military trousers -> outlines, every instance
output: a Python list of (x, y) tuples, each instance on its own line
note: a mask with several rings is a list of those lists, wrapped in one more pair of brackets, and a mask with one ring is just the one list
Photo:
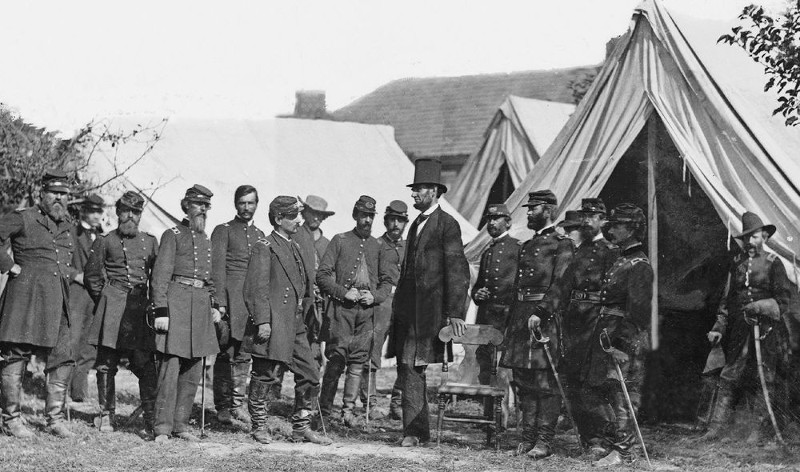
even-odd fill
[(214, 402), (217, 412), (227, 408), (237, 408), (241, 406), (244, 400), (249, 365), (251, 361), (251, 355), (241, 349), (242, 342), (231, 337), (226, 345), (221, 346), (221, 351), (216, 357), (213, 369), (213, 384)]
[[(98, 379), (98, 397), (102, 396), (105, 403), (101, 402), (101, 410), (105, 413), (113, 414), (115, 410), (115, 384), (114, 379), (118, 371), (118, 365), (121, 357), (127, 357), (129, 361), (129, 369), (138, 378), (140, 396), (140, 400), (144, 408), (150, 408), (156, 400), (156, 390), (158, 374), (156, 369), (154, 353), (138, 350), (119, 350), (99, 345), (95, 367)], [(101, 394), (101, 385), (105, 381), (107, 396)]]
[(154, 433), (158, 435), (167, 435), (188, 432), (189, 428), (189, 420), (194, 402), (194, 398), (202, 375), (202, 358), (183, 358), (168, 354), (158, 353), (159, 366), (156, 399)]
[(516, 387), (523, 415), (523, 440), (534, 444), (538, 438), (549, 445), (555, 436), (555, 430), (561, 407), (561, 398), (553, 372), (549, 369), (531, 369), (513, 368), (513, 383)]

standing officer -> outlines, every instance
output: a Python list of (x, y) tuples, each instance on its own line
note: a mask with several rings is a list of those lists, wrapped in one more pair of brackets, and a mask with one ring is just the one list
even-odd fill
[(507, 348), (501, 360), (501, 365), (512, 368), (514, 381), (517, 386), (523, 417), (523, 438), (517, 449), (518, 454), (525, 454), (534, 459), (545, 458), (553, 453), (552, 442), (555, 436), (555, 428), (560, 412), (561, 400), (553, 370), (556, 366), (551, 366), (542, 345), (531, 345), (531, 330), (539, 330), (542, 335), (550, 338), (549, 347), (554, 362), (560, 359), (560, 301), (559, 284), (573, 256), (573, 243), (567, 238), (557, 233), (553, 224), (553, 218), (557, 211), (557, 198), (549, 189), (529, 193), (529, 199), (527, 203), (528, 228), (535, 231), (533, 237), (524, 243), (519, 253), (510, 319), (506, 333)]
[[(742, 232), (734, 238), (741, 240), (744, 252), (735, 257), (729, 274), (727, 292), (720, 304), (716, 323), (708, 334), (709, 340), (713, 345), (721, 341), (725, 353), (726, 363), (720, 374), (718, 395), (709, 430), (703, 438), (707, 440), (716, 439), (721, 436), (731, 416), (737, 394), (746, 386), (758, 385), (756, 359), (752, 325), (759, 323), (766, 386), (772, 400), (783, 400), (776, 397), (776, 369), (779, 360), (788, 351), (784, 319), (787, 315), (791, 299), (791, 287), (783, 264), (776, 254), (766, 251), (766, 244), (777, 228), (773, 225), (764, 224), (759, 216), (751, 212), (745, 212), (742, 217)], [(759, 442), (762, 435), (770, 429), (763, 395), (758, 394), (757, 407), (761, 416), (761, 424), (755, 427), (748, 442)]]
[[(76, 358), (70, 386), (70, 396), (73, 401), (81, 402), (88, 396), (88, 373), (95, 360), (97, 349), (86, 341), (92, 321), (95, 305), (88, 291), (88, 287), (73, 281), (70, 285), (70, 298), (71, 328), (73, 339), (73, 352)], [(105, 203), (102, 197), (94, 194), (87, 196), (80, 204), (80, 221), (76, 224), (74, 232), (75, 242), (75, 250), (73, 254), (73, 266), (78, 272), (83, 272), (89, 257), (90, 250), (94, 242), (102, 232), (101, 222), (103, 216)]]
[(567, 304), (563, 317), (564, 355), (560, 371), (564, 373), (568, 391), (579, 433), (585, 442), (589, 444), (594, 454), (604, 456), (610, 453), (603, 440), (603, 429), (612, 421), (613, 413), (607, 404), (592, 402), (594, 396), (585, 391), (588, 386), (591, 353), (599, 344), (598, 322), (601, 317), (602, 300), (601, 290), (606, 271), (612, 266), (619, 256), (619, 249), (604, 238), (601, 229), (606, 219), (606, 210), (603, 201), (598, 198), (584, 198), (579, 212), (582, 218), (581, 243), (557, 288), (563, 303)]
[[(508, 234), (511, 224), (510, 212), (504, 204), (489, 205), (481, 223), (485, 221), (487, 230), (492, 239), (488, 247), (481, 256), (477, 278), (472, 290), (472, 298), (478, 307), (476, 323), (490, 325), (502, 332), (506, 329), (511, 304), (515, 297), (514, 285), (521, 242)], [(486, 345), (478, 347), (475, 353), (479, 369), (479, 383), (489, 385), (493, 359), (491, 346)], [(504, 369), (498, 372), (499, 388), (507, 388), (510, 376), (508, 371)], [(490, 413), (494, 409), (493, 401), (487, 399), (484, 404), (484, 414)]]
[(214, 366), (213, 382), (214, 398), (218, 421), (223, 424), (232, 424), (232, 417), (249, 424), (249, 416), (244, 401), (251, 359), (249, 354), (241, 350), (241, 342), (243, 338), (248, 316), (242, 292), (251, 249), (258, 239), (265, 237), (263, 231), (255, 226), (253, 220), (258, 204), (258, 192), (252, 185), (242, 185), (235, 190), (234, 201), (237, 214), (233, 220), (217, 226), (211, 234), (212, 250), (212, 276), (220, 312), (227, 327), (220, 341), (221, 352), (217, 355)]
[(250, 316), (241, 348), (252, 354), (253, 362), (248, 402), (252, 425), (252, 436), (258, 442), (266, 444), (272, 441), (267, 427), (268, 407), (274, 397), (274, 385), (280, 383), (280, 374), (286, 369), (291, 369), (295, 380), (295, 408), (292, 416), (293, 440), (328, 445), (331, 441), (311, 430), (313, 400), (319, 393), (319, 366), (313, 358), (307, 336), (303, 310), (304, 300), (311, 300), (311, 282), (298, 246), (291, 237), (299, 231), (301, 206), (296, 198), (288, 196), (278, 196), (269, 205), (269, 220), (273, 227), (272, 234), (259, 240), (252, 250), (243, 290), (245, 303)]
[(67, 213), (67, 206), (70, 190), (66, 173), (54, 170), (43, 175), (39, 205), (10, 213), (0, 220), (0, 246), (5, 247), (10, 243), (13, 254), (13, 260), (5, 250), (0, 251), (0, 271), (10, 273), (0, 303), (0, 407), (6, 432), (14, 437), (29, 438), (34, 434), (24, 426), (21, 416), (20, 402), (23, 375), (27, 363), (34, 354), (46, 356), (47, 394), (45, 409), (50, 432), (61, 437), (73, 436), (64, 417), (63, 405), (74, 362), (71, 340), (68, 285), (73, 281), (83, 284), (83, 275), (71, 265), (74, 248), (73, 224)]
[(611, 449), (611, 453), (594, 464), (601, 467), (614, 466), (632, 459), (632, 448), (637, 442), (635, 427), (623, 392), (621, 388), (614, 363), (619, 364), (636, 415), (641, 403), (641, 391), (644, 380), (645, 355), (649, 350), (649, 333), (653, 279), (653, 271), (641, 242), (644, 233), (645, 219), (643, 211), (633, 204), (623, 203), (612, 209), (608, 222), (608, 230), (612, 243), (619, 247), (620, 255), (606, 273), (600, 290), (601, 308), (596, 330), (598, 334), (607, 331), (612, 348), (610, 354), (605, 352), (598, 342), (591, 344), (587, 362), (586, 395), (592, 397), (591, 404), (608, 404), (614, 412), (614, 421), (604, 430), (606, 447)]
[(582, 241), (581, 238), (581, 233), (580, 229), (582, 225), (582, 219), (577, 211), (570, 210), (565, 213), (565, 219), (559, 222), (556, 226), (557, 231), (560, 228), (563, 232), (563, 234), (572, 240), (575, 247), (576, 248), (580, 246)]
[(379, 264), (379, 243), (370, 233), (376, 209), (376, 201), (372, 198), (363, 194), (355, 203), (352, 214), (357, 226), (352, 231), (335, 235), (328, 247), (317, 272), (317, 283), (322, 293), (332, 299), (326, 314), (330, 324), (325, 353), (328, 360), (323, 377), (320, 405), (323, 415), (330, 415), (339, 379), (346, 367), (346, 375), (343, 396), (342, 418), (345, 426), (353, 426), (355, 420), (353, 411), (360, 389), (362, 371), (370, 358), (370, 350), (374, 333), (374, 307), (384, 301), (391, 289), (391, 281), (387, 273)]
[(144, 198), (136, 192), (126, 191), (116, 203), (117, 229), (96, 239), (90, 253), (85, 272), (86, 286), (97, 306), (89, 331), (88, 342), (97, 347), (96, 376), (101, 416), (94, 422), (101, 432), (114, 432), (115, 394), (115, 377), (121, 356), (129, 358), (129, 368), (139, 379), (139, 390), (145, 426), (139, 433), (145, 439), (152, 439), (157, 375), (154, 360), (154, 334), (146, 322), (146, 311), (149, 303), (148, 290), (157, 253), (158, 244), (155, 237), (138, 229), (144, 204)]
[(160, 360), (154, 429), (157, 441), (166, 441), (170, 435), (189, 441), (198, 441), (197, 437), (189, 432), (189, 418), (202, 371), (201, 358), (219, 352), (214, 323), (222, 320), (214, 296), (214, 289), (211, 277), (211, 244), (205, 232), (206, 214), (210, 206), (211, 191), (202, 185), (195, 185), (187, 190), (180, 204), (186, 216), (181, 223), (163, 233), (153, 273), (152, 284), (155, 313), (156, 347)]
[[(376, 383), (376, 373), (381, 365), (382, 349), (391, 324), (394, 294), (399, 280), (406, 244), (402, 237), (406, 225), (408, 221), (407, 205), (398, 199), (389, 203), (385, 211), (384, 218), (385, 233), (378, 239), (379, 247), (379, 259), (391, 282), (391, 288), (386, 298), (381, 304), (374, 307), (375, 317), (374, 337), (372, 342), (371, 361), (371, 368), (363, 370), (361, 385), (361, 399), (364, 406), (369, 400), (370, 408), (370, 419), (381, 419), (386, 413), (378, 409), (376, 405), (377, 390)], [(396, 379), (392, 391), (390, 410), (392, 419), (401, 419), (402, 415), (401, 403), (402, 395), (398, 379)], [(369, 385), (370, 392), (366, 393)]]
[(460, 228), (456, 220), (439, 206), (438, 199), (448, 188), (441, 183), (441, 161), (423, 158), (416, 160), (414, 181), (410, 186), (415, 208), (421, 212), (410, 227), (406, 254), (394, 301), (388, 357), (397, 357), (403, 400), (403, 447), (414, 447), (430, 439), (429, 411), (426, 393), (426, 369), (428, 364), (444, 362), (444, 347), (438, 337), (439, 330), (448, 324), (452, 327), (456, 336), (462, 336), (467, 328), (464, 321), (469, 283), (469, 267), (464, 254)]

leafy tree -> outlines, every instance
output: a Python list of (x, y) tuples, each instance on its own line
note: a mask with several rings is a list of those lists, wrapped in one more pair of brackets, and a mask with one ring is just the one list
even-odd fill
[(800, 100), (798, 96), (800, 89), (800, 0), (792, 0), (783, 15), (770, 16), (761, 6), (753, 5), (745, 7), (739, 18), (743, 23), (733, 28), (731, 32), (720, 37), (718, 42), (737, 45), (743, 48), (755, 61), (764, 66), (767, 79), (764, 92), (774, 88), (778, 91), (778, 106), (772, 113), (782, 115), (787, 126), (796, 126), (800, 119)]

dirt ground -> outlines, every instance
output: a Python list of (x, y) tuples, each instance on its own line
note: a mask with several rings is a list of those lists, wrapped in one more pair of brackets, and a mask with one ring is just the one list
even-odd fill
[[(557, 454), (540, 462), (512, 455), (518, 438), (513, 420), (502, 437), (502, 448), (499, 453), (485, 445), (485, 433), (477, 427), (455, 423), (445, 424), (441, 448), (434, 442), (419, 448), (407, 449), (396, 446), (401, 438), (401, 422), (392, 420), (371, 421), (368, 430), (363, 424), (357, 429), (344, 428), (337, 420), (325, 424), (334, 444), (327, 447), (289, 442), (285, 437), (292, 431), (286, 417), (291, 414), (292, 380), (289, 374), (284, 385), (282, 401), (273, 404), (271, 423), (276, 441), (268, 445), (256, 444), (246, 432), (220, 425), (216, 422), (210, 386), (206, 391), (206, 437), (200, 444), (174, 440), (162, 445), (141, 440), (133, 433), (142, 420), (119, 426), (117, 432), (101, 434), (91, 424), (91, 418), (98, 413), (93, 371), (90, 375), (91, 398), (81, 403), (70, 403), (72, 428), (78, 436), (65, 440), (56, 438), (44, 432), (43, 399), (43, 382), (39, 377), (27, 382), (24, 416), (37, 433), (35, 438), (28, 442), (0, 436), (0, 471), (86, 470), (91, 471), (160, 471), (169, 472), (274, 470), (289, 471), (385, 471), (402, 470), (415, 471), (592, 470), (592, 457), (575, 450), (576, 442), (570, 431), (557, 437)], [(800, 470), (800, 435), (795, 431), (787, 431), (791, 446), (785, 451), (748, 446), (743, 439), (747, 432), (744, 428), (732, 428), (730, 440), (709, 445), (698, 441), (699, 434), (686, 425), (645, 426), (643, 431), (655, 470), (722, 471), (769, 471)], [(138, 403), (135, 378), (124, 368), (118, 375), (117, 399), (119, 423), (123, 423)], [(388, 406), (388, 393), (394, 380), (394, 368), (386, 368), (379, 373), (378, 385), (381, 405)], [(199, 389), (192, 421), (199, 435), (201, 395)], [(478, 404), (460, 400), (456, 406), (459, 411), (478, 411)], [(624, 470), (648, 470), (646, 461), (641, 457), (636, 463), (620, 468)]]

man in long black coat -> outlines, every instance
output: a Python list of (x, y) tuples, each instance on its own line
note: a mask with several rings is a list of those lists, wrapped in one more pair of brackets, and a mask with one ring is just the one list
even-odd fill
[(448, 189), (441, 182), (441, 162), (431, 159), (417, 159), (414, 183), (410, 185), (415, 208), (422, 212), (411, 225), (403, 268), (396, 292), (393, 309), (394, 317), (391, 334), (388, 357), (397, 357), (403, 394), (403, 447), (413, 447), (430, 439), (429, 411), (426, 395), (426, 365), (445, 361), (444, 347), (438, 336), (439, 330), (449, 323), (458, 337), (465, 332), (465, 317), (469, 279), (469, 268), (463, 249), (460, 227), (455, 219), (439, 207), (438, 198)]

